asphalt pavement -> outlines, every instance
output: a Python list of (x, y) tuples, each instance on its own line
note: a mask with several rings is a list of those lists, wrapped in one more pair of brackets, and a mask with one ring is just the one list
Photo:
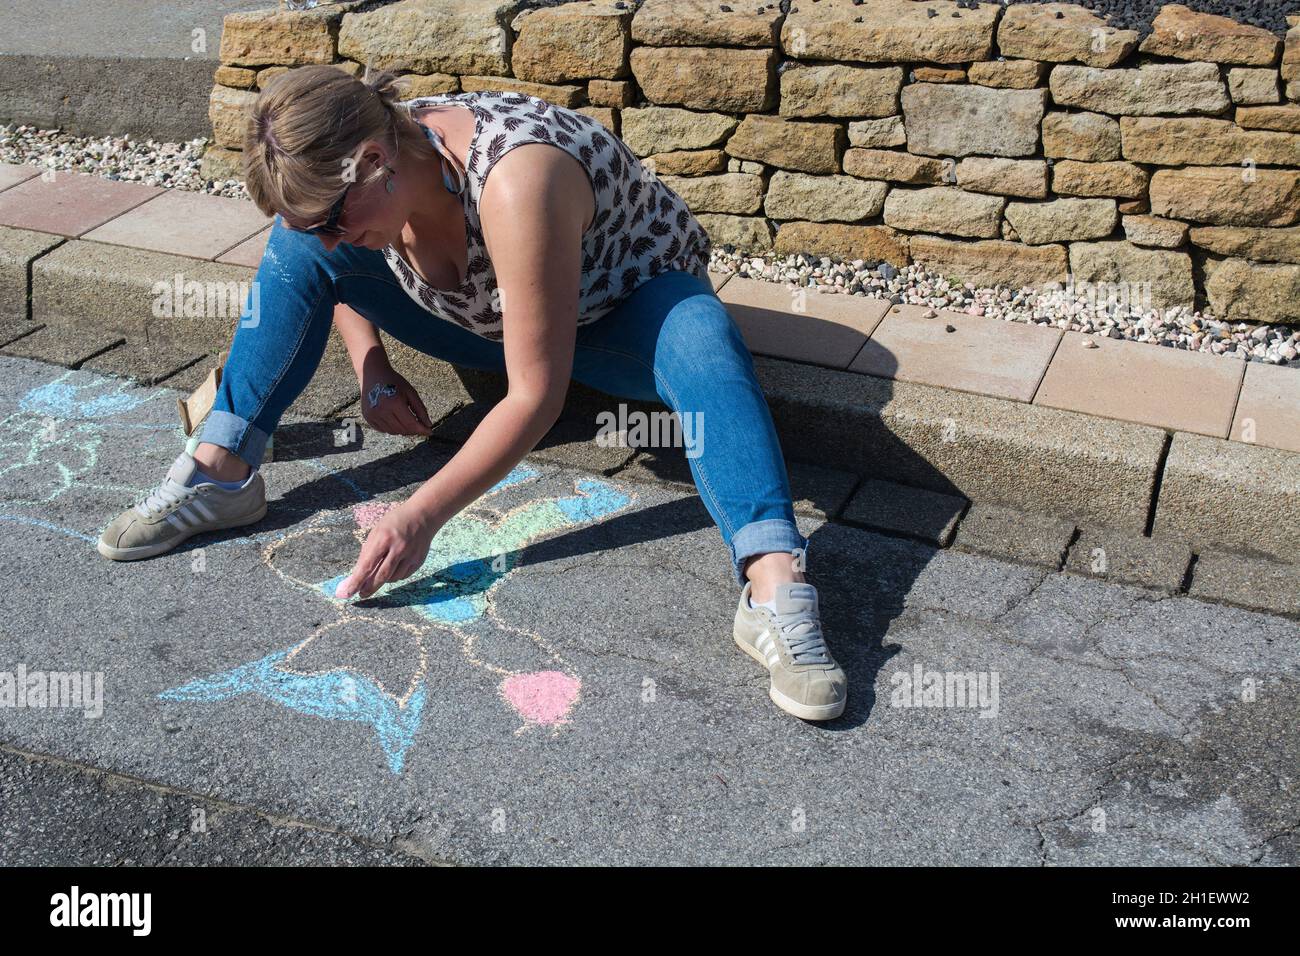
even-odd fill
[(1292, 620), (985, 558), (801, 517), (829, 644), (849, 674), (849, 705), (842, 719), (814, 725), (783, 714), (767, 699), (768, 676), (729, 636), (738, 593), (720, 536), (694, 494), (529, 460), (442, 531), (419, 573), (363, 603), (337, 601), (332, 586), (350, 571), (368, 526), (449, 458), (455, 446), (360, 431), (357, 441), (337, 422), (287, 421), (276, 435), (268, 518), (252, 529), (196, 539), (168, 555), (134, 564), (107, 562), (93, 548), (100, 527), (159, 481), (182, 446), (173, 391), (20, 359), (0, 358), (0, 775), (0, 862), (410, 862), (472, 864), (842, 863), (879, 864), (1291, 864), (1300, 856), (1295, 768), (1300, 762), (1300, 626)]

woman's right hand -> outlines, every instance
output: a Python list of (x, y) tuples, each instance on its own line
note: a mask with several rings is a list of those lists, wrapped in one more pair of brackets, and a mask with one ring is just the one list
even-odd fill
[(419, 435), (430, 435), (432, 430), (427, 411), (415, 388), (386, 361), (379, 362), (368, 360), (360, 378), (362, 415), (367, 424), (378, 431), (390, 434)]

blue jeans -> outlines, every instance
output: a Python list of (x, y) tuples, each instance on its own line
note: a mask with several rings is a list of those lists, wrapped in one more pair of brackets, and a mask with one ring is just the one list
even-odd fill
[[(755, 375), (752, 358), (734, 322), (708, 282), (686, 271), (671, 271), (644, 282), (606, 316), (577, 330), (572, 379), (613, 396), (665, 404), (679, 416), (681, 436), (696, 441), (686, 449), (691, 473), (704, 504), (731, 550), (737, 582), (743, 583), (742, 564), (748, 556), (772, 552), (806, 553), (807, 543), (795, 523), (788, 477), (772, 418)], [(200, 440), (229, 449), (253, 467), (260, 465), (267, 441), (286, 409), (306, 387), (324, 354), (336, 304), (346, 304), (393, 338), (454, 365), (505, 372), (503, 346), (426, 312), (402, 289), (380, 251), (340, 243), (330, 253), (316, 237), (287, 229), (277, 214), (255, 280), (257, 308), (250, 292), (229, 351), (215, 403), (201, 430)]]

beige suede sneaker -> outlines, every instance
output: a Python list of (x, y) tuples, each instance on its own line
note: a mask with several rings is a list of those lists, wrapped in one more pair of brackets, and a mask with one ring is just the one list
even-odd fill
[(163, 482), (141, 502), (117, 516), (103, 531), (97, 543), (98, 552), (111, 560), (125, 561), (143, 559), (167, 552), (195, 534), (251, 524), (265, 517), (267, 506), (264, 479), (256, 468), (240, 489), (227, 489), (210, 482), (202, 482), (190, 487), (189, 482), (198, 465), (190, 454), (183, 451), (173, 464)]
[(847, 677), (827, 649), (821, 630), (816, 589), (807, 583), (790, 583), (779, 585), (774, 593), (775, 615), (766, 607), (750, 605), (751, 582), (747, 582), (742, 591), (733, 629), (733, 637), (740, 648), (767, 668), (771, 676), (770, 697), (783, 711), (807, 720), (830, 720), (843, 714), (847, 699)]

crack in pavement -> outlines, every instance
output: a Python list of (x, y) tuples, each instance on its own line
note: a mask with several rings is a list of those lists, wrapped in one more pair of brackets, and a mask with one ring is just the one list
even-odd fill
[[(272, 835), (294, 828), (318, 834), (341, 838), (364, 848), (391, 853), (396, 851), (393, 847), (361, 835), (314, 821), (276, 814), (252, 805), (237, 803), (211, 795), (134, 775), (98, 767), (52, 754), (34, 751), (0, 741), (0, 752), (19, 758), (33, 764), (63, 769), (94, 780), (121, 786), (141, 788), (162, 796), (183, 798), (216, 811), (206, 817), (209, 826), (224, 817), (239, 814), (253, 817), (270, 825)], [(167, 850), (157, 865), (166, 865), (167, 860), (182, 852), (195, 835), (191, 831), (182, 842)], [(444, 861), (420, 857), (421, 863), (449, 865)], [(272, 843), (278, 842), (280, 836), (273, 836)]]

